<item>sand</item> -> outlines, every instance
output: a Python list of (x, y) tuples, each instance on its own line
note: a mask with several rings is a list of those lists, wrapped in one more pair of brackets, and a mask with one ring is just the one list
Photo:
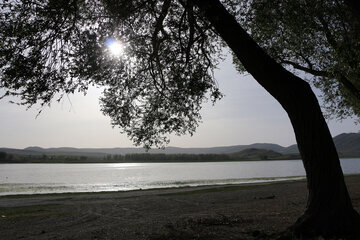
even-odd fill
[[(297, 181), (267, 184), (214, 186), (148, 190), (127, 192), (72, 194), (38, 195), (0, 197), (0, 240), (23, 239), (34, 239), (38, 240), (47, 239), (122, 239), (126, 240), (137, 239), (146, 239), (150, 240), (171, 239), (177, 240), (186, 239), (220, 240), (237, 239), (266, 239), (282, 231), (295, 222), (305, 209), (307, 194), (306, 181)], [(360, 213), (360, 175), (345, 177), (355, 209)]]

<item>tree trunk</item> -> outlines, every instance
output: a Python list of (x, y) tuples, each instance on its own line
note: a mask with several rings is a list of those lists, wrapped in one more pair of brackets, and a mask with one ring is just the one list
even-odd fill
[(220, 36), (229, 46), (250, 74), (280, 103), (287, 113), (291, 121), (306, 172), (309, 193), (306, 211), (290, 229), (297, 235), (308, 237), (321, 235), (325, 237), (337, 236), (359, 238), (360, 215), (353, 209), (344, 180), (338, 155), (330, 133), (316, 97), (310, 87), (308, 83), (289, 72), (264, 52), (241, 27), (236, 20), (224, 7), (219, 0), (193, 0), (194, 4), (199, 8), (204, 16), (214, 27)]

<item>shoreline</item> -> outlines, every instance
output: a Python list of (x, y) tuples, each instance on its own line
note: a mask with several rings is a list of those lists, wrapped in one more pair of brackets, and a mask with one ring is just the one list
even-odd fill
[[(74, 195), (102, 194), (112, 194), (119, 193), (138, 192), (153, 191), (170, 190), (195, 189), (202, 188), (216, 188), (229, 187), (254, 186), (254, 187), (262, 185), (284, 183), (288, 183), (300, 181), (306, 181), (306, 176), (288, 176), (286, 177), (279, 177), (257, 178), (253, 178), (257, 180), (263, 179), (262, 180), (268, 179), (268, 181), (264, 181), (237, 183), (224, 183), (214, 184), (196, 185), (190, 186), (192, 185), (174, 186), (169, 187), (147, 188), (143, 188), (127, 190), (103, 191), (96, 191), (90, 192), (92, 191), (76, 192), (65, 192), (43, 193), (16, 194), (0, 195), (0, 199), (3, 198), (17, 198), (17, 197), (21, 198), (32, 197), (51, 196)], [(360, 172), (359, 174), (350, 174), (345, 176), (360, 176)], [(225, 179), (228, 180), (234, 180), (232, 179)]]
[[(223, 185), (161, 189), (141, 190), (126, 192), (86, 193), (46, 195), (31, 195), (24, 197), (4, 196), (0, 198), (0, 239), (32, 239), (36, 240), (55, 239), (61, 240), (70, 239), (102, 239), (153, 240), (174, 239), (178, 240), (193, 239), (225, 240), (232, 239), (263, 239), (286, 229), (304, 212), (307, 197), (306, 180), (259, 184)], [(354, 208), (360, 212), (360, 174), (345, 177)]]
[[(76, 195), (95, 194), (109, 194), (120, 193), (135, 192), (139, 191), (140, 192), (156, 190), (178, 190), (185, 189), (208, 188), (235, 187), (265, 185), (269, 184), (288, 183), (300, 181), (306, 181), (306, 176), (286, 176), (284, 177), (273, 177), (255, 178), (251, 178), (255, 182), (233, 183), (217, 183), (198, 185), (184, 185), (164, 187), (140, 188), (127, 190), (101, 191), (89, 191), (67, 192), (29, 193), (10, 194), (4, 195), (0, 195), (0, 199), (3, 198), (20, 198), (48, 196)], [(355, 173), (353, 174), (344, 174), (344, 177), (360, 176), (360, 173)], [(223, 179), (226, 180), (243, 180), (241, 179)], [(245, 180), (250, 180), (248, 179), (242, 179)]]

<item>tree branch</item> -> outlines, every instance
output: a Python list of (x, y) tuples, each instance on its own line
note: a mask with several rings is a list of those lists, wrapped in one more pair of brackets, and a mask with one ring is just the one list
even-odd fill
[(360, 90), (356, 88), (356, 86), (346, 77), (342, 74), (341, 73), (339, 79), (338, 77), (339, 82), (343, 84), (348, 91), (349, 89), (349, 91), (356, 99), (360, 101)]
[(360, 100), (360, 91), (345, 75), (340, 72), (334, 74), (330, 74), (332, 73), (326, 71), (316, 70), (309, 68), (303, 66), (294, 62), (287, 60), (283, 60), (279, 63), (283, 64), (287, 64), (292, 66), (297, 69), (311, 74), (315, 76), (323, 77), (327, 77), (334, 78), (342, 84), (357, 100)]
[(287, 60), (281, 60), (280, 62), (281, 64), (285, 64), (290, 65), (295, 68), (311, 74), (315, 76), (329, 77), (329, 73), (325, 71), (317, 70), (315, 70), (311, 68), (305, 67), (297, 63)]

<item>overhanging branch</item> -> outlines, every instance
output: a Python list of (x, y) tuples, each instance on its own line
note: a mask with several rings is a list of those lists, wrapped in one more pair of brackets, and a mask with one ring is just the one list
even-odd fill
[(296, 69), (301, 70), (305, 72), (309, 73), (315, 76), (329, 77), (329, 73), (325, 71), (317, 70), (312, 69), (301, 65), (297, 63), (287, 60), (283, 60), (279, 63), (290, 65)]

